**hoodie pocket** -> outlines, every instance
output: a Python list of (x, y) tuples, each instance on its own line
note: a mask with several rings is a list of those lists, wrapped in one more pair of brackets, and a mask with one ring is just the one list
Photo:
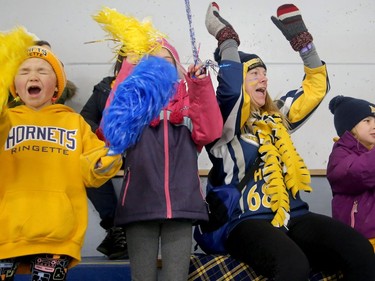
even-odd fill
[(39, 239), (48, 239), (62, 241), (70, 237), (75, 231), (77, 222), (73, 208), (67, 195), (63, 192), (57, 192), (42, 190), (18, 190), (9, 192), (4, 195), (0, 209), (0, 224), (2, 229), (1, 242), (10, 241), (14, 241), (20, 239), (32, 240)]

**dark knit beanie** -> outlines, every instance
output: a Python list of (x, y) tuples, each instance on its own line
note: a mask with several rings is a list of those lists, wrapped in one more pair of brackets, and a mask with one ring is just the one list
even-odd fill
[(266, 69), (267, 69), (266, 65), (264, 63), (261, 59), (260, 57), (255, 54), (250, 54), (239, 51), (240, 59), (242, 64), (243, 63), (250, 62), (250, 63), (248, 67), (248, 71), (257, 67), (262, 67)]
[(342, 136), (345, 131), (350, 131), (362, 120), (367, 117), (371, 116), (375, 116), (375, 105), (365, 100), (339, 95), (335, 97), (330, 101), (329, 106), (330, 111), (334, 114), (334, 123), (338, 136)]
[[(261, 59), (260, 57), (255, 54), (251, 54), (245, 53), (241, 51), (238, 51), (240, 58), (241, 63), (245, 63), (251, 60), (253, 60), (250, 65), (249, 64), (248, 70), (250, 70), (259, 66), (264, 68), (267, 69), (266, 65), (264, 63)], [(219, 63), (221, 62), (220, 49), (218, 48), (217, 47), (214, 53), (214, 57), (215, 61)]]

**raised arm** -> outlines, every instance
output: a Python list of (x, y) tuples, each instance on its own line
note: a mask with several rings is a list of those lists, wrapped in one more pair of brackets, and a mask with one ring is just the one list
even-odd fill
[(293, 131), (303, 124), (311, 114), (312, 114), (328, 92), (330, 88), (327, 71), (325, 65), (321, 60), (318, 54), (315, 46), (313, 42), (313, 37), (307, 28), (301, 14), (300, 10), (293, 4), (287, 4), (280, 6), (277, 10), (277, 17), (271, 15), (271, 20), (282, 33), (289, 42), (293, 49), (298, 52), (304, 63), (304, 77), (300, 88), (291, 91), (281, 98), (283, 105), (280, 110), (287, 116), (291, 124), (291, 130)]

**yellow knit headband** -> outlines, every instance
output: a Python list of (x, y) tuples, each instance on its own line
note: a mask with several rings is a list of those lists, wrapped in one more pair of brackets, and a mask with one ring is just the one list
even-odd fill
[[(57, 100), (61, 95), (63, 92), (66, 85), (66, 77), (63, 65), (62, 64), (58, 58), (54, 55), (52, 51), (43, 47), (39, 46), (33, 46), (28, 48), (27, 53), (27, 58), (25, 59), (32, 58), (39, 58), (44, 60), (48, 62), (52, 67), (56, 75), (57, 79), (57, 85), (58, 91), (56, 96)], [(14, 97), (18, 97), (17, 96), (14, 83), (13, 83), (10, 88), (11, 93)]]

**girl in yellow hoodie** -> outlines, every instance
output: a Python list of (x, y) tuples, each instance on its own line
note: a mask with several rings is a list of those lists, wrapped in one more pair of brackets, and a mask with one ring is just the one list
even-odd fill
[[(54, 103), (62, 95), (66, 82), (64, 69), (58, 58), (48, 49), (38, 46), (32, 46), (35, 39), (22, 28), (18, 28), (8, 34), (0, 34), (0, 60), (2, 67), (0, 85), (0, 224), (0, 280), (11, 280), (20, 264), (31, 265), (31, 275), (48, 280), (66, 280), (67, 269), (77, 264), (81, 259), (80, 254), (88, 221), (88, 209), (85, 186), (99, 187), (118, 172), (122, 164), (121, 155), (108, 156), (105, 143), (98, 139), (89, 126), (80, 115), (67, 106)], [(25, 104), (14, 108), (7, 108), (6, 103), (9, 90), (16, 99), (20, 98)], [(12, 46), (4, 45), (10, 41)], [(11, 76), (7, 82), (6, 76)]]

